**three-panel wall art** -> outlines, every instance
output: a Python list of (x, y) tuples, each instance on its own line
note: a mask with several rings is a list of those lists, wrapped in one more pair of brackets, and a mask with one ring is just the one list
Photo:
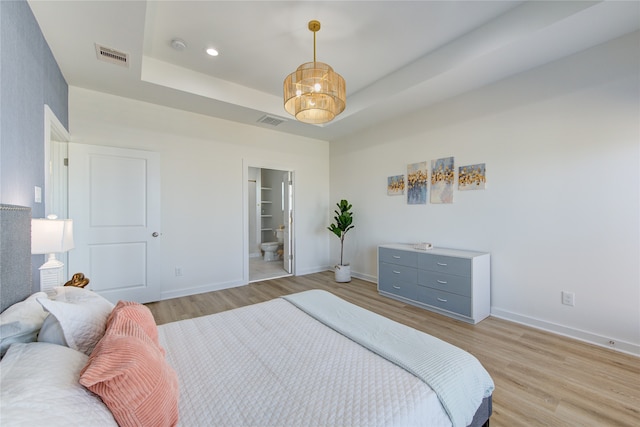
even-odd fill
[[(407, 204), (413, 205), (426, 204), (428, 199), (431, 204), (446, 204), (453, 203), (454, 191), (456, 180), (456, 173), (454, 157), (448, 157), (430, 161), (430, 170), (427, 161), (420, 162), (407, 165), (406, 182), (404, 174), (387, 177), (387, 195), (392, 196), (404, 195), (406, 187)], [(482, 190), (486, 189), (486, 165), (482, 164), (459, 166), (457, 173), (457, 185), (459, 191)]]

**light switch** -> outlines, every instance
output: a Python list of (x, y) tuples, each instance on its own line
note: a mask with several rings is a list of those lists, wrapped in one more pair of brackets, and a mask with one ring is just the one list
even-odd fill
[(42, 191), (41, 187), (37, 186), (35, 186), (35, 203), (41, 203), (42, 201)]

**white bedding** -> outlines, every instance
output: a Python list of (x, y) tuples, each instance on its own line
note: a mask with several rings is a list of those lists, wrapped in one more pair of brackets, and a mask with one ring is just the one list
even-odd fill
[(213, 315), (166, 324), (159, 327), (160, 344), (166, 349), (168, 362), (176, 369), (180, 383), (180, 426), (251, 426), (258, 425), (281, 426), (359, 426), (451, 426), (450, 421), (433, 390), (415, 376), (320, 323), (283, 299), (275, 300)]
[(320, 290), (312, 290), (285, 296), (284, 298), (317, 320), (368, 349), (405, 369), (422, 380), (434, 390), (454, 426), (464, 427), (470, 425), (478, 408), (484, 399), (489, 397), (494, 389), (493, 380), (478, 360), (469, 353), (442, 340), (379, 315), (343, 300), (328, 292)]
[(0, 365), (0, 427), (29, 426), (65, 427), (82, 425), (96, 427), (118, 427), (110, 411), (98, 397), (78, 383), (80, 371), (87, 362), (88, 356), (71, 348), (49, 343), (34, 342), (12, 344)]

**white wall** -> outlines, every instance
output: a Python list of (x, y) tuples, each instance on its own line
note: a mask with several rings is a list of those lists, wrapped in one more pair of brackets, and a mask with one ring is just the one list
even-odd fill
[[(329, 240), (324, 228), (329, 216), (329, 147), (327, 142), (298, 137), (266, 129), (236, 123), (70, 86), (69, 100), (70, 114), (70, 130), (72, 142), (156, 151), (161, 155), (161, 189), (162, 250), (161, 269), (163, 298), (167, 298), (245, 284), (245, 267), (243, 261), (248, 251), (244, 243), (248, 232), (245, 228), (243, 206), (247, 204), (247, 166), (262, 166), (295, 171), (295, 273), (299, 275), (325, 270), (329, 262)], [(174, 266), (182, 267), (183, 276), (175, 277)]]
[[(604, 345), (614, 339), (616, 348), (640, 355), (640, 215), (639, 208), (640, 182), (639, 33), (628, 36), (441, 104), (412, 115), (331, 144), (331, 205), (345, 197), (354, 205), (356, 227), (346, 239), (345, 252), (355, 275), (375, 280), (377, 274), (376, 247), (380, 243), (431, 241), (437, 246), (486, 251), (492, 254), (492, 314)], [(406, 164), (454, 155), (456, 166), (487, 163), (487, 190), (454, 192), (454, 205), (406, 205), (406, 197), (386, 196), (386, 177), (406, 173)], [(561, 305), (561, 290), (575, 292), (575, 307)], [(338, 238), (331, 241), (331, 260), (339, 258)]]

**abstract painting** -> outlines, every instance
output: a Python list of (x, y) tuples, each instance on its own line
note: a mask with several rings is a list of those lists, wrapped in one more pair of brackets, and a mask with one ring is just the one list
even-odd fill
[(439, 204), (453, 203), (453, 187), (455, 178), (454, 161), (454, 157), (449, 157), (431, 161), (431, 188), (430, 203)]
[(389, 196), (404, 195), (405, 185), (404, 175), (397, 175), (388, 177), (387, 188), (387, 193)]
[(407, 167), (407, 204), (426, 204), (427, 196), (427, 183), (428, 179), (427, 162), (423, 162), (410, 164)]
[(486, 168), (484, 163), (475, 165), (461, 166), (459, 169), (458, 189), (462, 191), (473, 190), (484, 190), (486, 185)]

